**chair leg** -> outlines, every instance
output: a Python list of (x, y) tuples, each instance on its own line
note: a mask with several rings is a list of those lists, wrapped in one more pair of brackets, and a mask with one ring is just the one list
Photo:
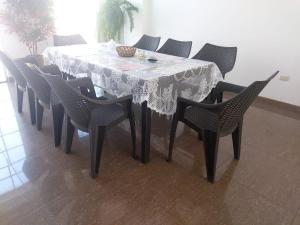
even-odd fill
[(136, 135), (135, 120), (133, 112), (131, 110), (129, 117), (130, 127), (131, 131), (132, 147), (132, 156), (135, 160), (136, 158)]
[(150, 159), (150, 151), (151, 133), (151, 110), (147, 105), (147, 101), (145, 101), (142, 103), (141, 110), (141, 114), (142, 112), (141, 119), (141, 125), (142, 129), (141, 134), (141, 145), (142, 143), (141, 152), (141, 159), (142, 163), (148, 163)]
[(59, 146), (61, 142), (62, 129), (64, 114), (64, 109), (62, 105), (60, 104), (55, 104), (57, 105), (52, 105), (51, 108), (53, 120), (53, 133), (54, 137), (55, 147)]
[(214, 88), (211, 92), (206, 98), (204, 102), (207, 103), (213, 104), (215, 102), (213, 98), (214, 94), (214, 90), (215, 92)]
[(42, 126), (42, 121), (43, 117), (44, 107), (40, 104), (38, 99), (36, 98), (35, 104), (36, 110), (36, 124), (37, 130), (41, 130)]
[(18, 112), (21, 113), (22, 113), (23, 100), (23, 96), (24, 94), (22, 90), (18, 88), (18, 85), (16, 85), (17, 93), (17, 98)]
[(234, 151), (234, 157), (237, 161), (238, 160), (240, 159), (241, 143), (242, 131), (243, 121), (242, 119), (238, 124), (237, 128), (235, 130), (232, 134), (232, 138)]
[(178, 113), (175, 113), (172, 121), (171, 129), (170, 134), (169, 151), (167, 160), (169, 163), (172, 159), (173, 148), (175, 139), (176, 133), (178, 122), (179, 121), (178, 118)]
[(219, 134), (217, 133), (206, 130), (204, 130), (203, 135), (204, 147), (205, 151), (206, 165), (207, 174), (207, 178), (209, 182), (213, 183), (215, 179), (216, 168), (217, 160), (218, 147), (219, 141)]
[(65, 130), (66, 134), (65, 149), (65, 153), (68, 154), (72, 153), (71, 152), (71, 148), (74, 134), (75, 129), (70, 120), (70, 117), (66, 115), (65, 126), (66, 126)]
[(70, 75), (69, 74), (68, 79), (75, 79), (76, 77), (72, 75)]
[(68, 74), (64, 72), (62, 72), (62, 78), (65, 80), (67, 80), (68, 76), (67, 78)]
[(105, 135), (105, 127), (96, 127), (98, 128), (94, 128), (90, 129), (90, 134), (89, 132), (90, 139), (90, 143), (91, 163), (91, 176), (92, 178), (96, 178), (98, 176), (100, 165), (102, 149), (104, 139)]
[(33, 125), (36, 124), (36, 118), (35, 99), (35, 95), (32, 89), (28, 87), (27, 90), (28, 97), (29, 107), (30, 112), (31, 122)]
[(202, 141), (203, 140), (202, 133), (199, 132), (198, 135), (198, 140)]

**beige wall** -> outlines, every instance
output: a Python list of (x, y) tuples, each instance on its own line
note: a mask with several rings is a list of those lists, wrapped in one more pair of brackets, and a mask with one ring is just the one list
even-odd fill
[(144, 15), (148, 18), (136, 21), (144, 27), (127, 36), (125, 39), (128, 43), (134, 43), (138, 38), (138, 36), (145, 32), (157, 36), (162, 36), (162, 43), (169, 37), (182, 40), (193, 40), (193, 50), (191, 56), (197, 52), (207, 41), (215, 44), (229, 46), (238, 46), (238, 55), (236, 65), (233, 71), (227, 76), (226, 80), (243, 85), (247, 85), (255, 80), (264, 79), (277, 69), (281, 70), (281, 75), (285, 75), (290, 77), (289, 82), (284, 82), (277, 79), (272, 82), (265, 90), (262, 95), (266, 97), (293, 104), (300, 106), (300, 74), (299, 70), (300, 54), (300, 0), (241, 0), (189, 0), (185, 1), (179, 0), (139, 0), (148, 6), (144, 10)]
[[(255, 80), (263, 79), (279, 68), (282, 75), (290, 76), (290, 80), (286, 82), (276, 79), (266, 88), (262, 95), (266, 97), (300, 106), (300, 73), (298, 67), (300, 56), (300, 14), (300, 0), (209, 0), (190, 0), (186, 1), (178, 0), (132, 0), (132, 2), (139, 6), (142, 11), (135, 17), (136, 26), (133, 32), (129, 33), (129, 28), (125, 27), (124, 32), (125, 42), (132, 45), (144, 33), (162, 37), (162, 43), (169, 37), (184, 40), (193, 40), (193, 50), (191, 55), (195, 54), (206, 42), (222, 45), (238, 47), (238, 55), (236, 65), (233, 71), (227, 76), (226, 80), (246, 86)], [(27, 48), (18, 41), (17, 37), (6, 33), (4, 28), (0, 25), (0, 47), (14, 57), (20, 57), (28, 54)], [(51, 40), (40, 44), (40, 50), (44, 49), (46, 45), (51, 45)], [(90, 30), (94, 29), (94, 23), (86, 23)], [(0, 6), (4, 1), (0, 0)]]

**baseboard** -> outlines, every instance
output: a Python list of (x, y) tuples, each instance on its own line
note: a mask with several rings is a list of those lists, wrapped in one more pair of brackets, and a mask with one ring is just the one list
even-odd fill
[[(280, 114), (290, 117), (300, 120), (300, 106), (298, 106), (283, 102), (268, 98), (259, 96), (260, 97), (257, 97), (253, 105), (255, 107), (256, 107), (269, 111)], [(223, 96), (230, 98), (234, 96), (235, 95), (231, 93), (227, 93)]]
[(260, 104), (260, 103), (264, 104), (268, 104), (272, 105), (286, 109), (296, 112), (300, 113), (300, 106), (298, 106), (287, 103), (272, 99), (264, 97), (259, 96), (256, 100), (255, 104)]

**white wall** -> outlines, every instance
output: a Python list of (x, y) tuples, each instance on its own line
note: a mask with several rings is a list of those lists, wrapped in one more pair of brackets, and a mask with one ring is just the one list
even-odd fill
[(97, 12), (99, 8), (100, 0), (75, 0), (77, 1), (71, 0), (54, 0), (55, 19), (56, 29), (56, 33), (62, 35), (67, 35), (71, 34), (80, 33), (84, 38), (88, 42), (96, 42), (96, 28)]
[(125, 17), (124, 36), (123, 34), (124, 42), (127, 43), (134, 43), (140, 38), (141, 34), (146, 33), (147, 33), (147, 30), (150, 26), (150, 24), (147, 24), (146, 20), (148, 19), (149, 15), (149, 7), (147, 4), (148, 0), (130, 0), (131, 3), (135, 6), (139, 8), (139, 12), (138, 13), (134, 12), (134, 28), (132, 32), (130, 32), (130, 28), (127, 16)]
[[(300, 106), (300, 74), (298, 65), (300, 61), (300, 0), (295, 0), (195, 0), (143, 0), (147, 4), (146, 13), (148, 18), (143, 20), (136, 20), (147, 28), (134, 31), (140, 35), (145, 31), (151, 35), (163, 37), (162, 43), (169, 37), (181, 40), (193, 40), (193, 45), (192, 56), (207, 42), (221, 45), (238, 47), (238, 56), (234, 70), (226, 76), (226, 80), (243, 85), (247, 85), (256, 80), (264, 79), (277, 69), (280, 69), (282, 75), (290, 76), (290, 81), (286, 82), (282, 82), (277, 78), (263, 91), (262, 96)], [(139, 38), (132, 34), (127, 37), (126, 41), (132, 43)]]
[[(282, 75), (287, 75), (291, 77), (290, 81), (283, 82), (276, 79), (266, 88), (262, 95), (266, 97), (300, 106), (300, 73), (298, 67), (300, 60), (300, 0), (194, 0), (130, 0), (140, 8), (140, 13), (135, 16), (135, 30), (130, 34), (128, 24), (124, 31), (126, 43), (133, 44), (144, 33), (162, 37), (162, 43), (169, 37), (184, 40), (193, 40), (193, 50), (191, 55), (195, 54), (206, 42), (222, 45), (238, 47), (238, 56), (234, 70), (228, 74), (226, 80), (240, 84), (247, 85), (256, 80), (265, 78), (278, 68)], [(19, 42), (17, 37), (6, 33), (4, 27), (0, 25), (0, 47), (14, 57), (20, 57), (28, 54), (27, 48)], [(86, 23), (89, 32), (94, 29), (95, 23)], [(39, 44), (41, 50), (46, 46), (51, 44), (51, 41)], [(0, 0), (0, 7), (4, 1)], [(83, 10), (86, 14), (89, 10)]]

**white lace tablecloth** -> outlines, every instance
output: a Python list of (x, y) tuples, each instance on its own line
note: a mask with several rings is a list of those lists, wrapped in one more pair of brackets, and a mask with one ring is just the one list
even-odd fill
[(125, 95), (132, 94), (134, 103), (140, 103), (147, 101), (149, 108), (161, 114), (168, 115), (173, 115), (176, 110), (176, 105), (177, 97), (180, 96), (195, 101), (199, 102), (205, 99), (218, 82), (223, 79), (218, 67), (212, 62), (181, 58), (152, 52), (146, 52), (146, 57), (154, 56), (159, 60), (155, 63), (151, 63), (146, 60), (142, 60), (137, 57), (127, 58), (119, 57), (115, 51), (105, 44), (98, 44), (96, 45), (79, 45), (56, 47), (48, 47), (43, 53), (45, 60), (49, 63), (57, 65), (61, 71), (77, 77), (87, 76), (91, 77), (94, 83), (103, 88), (110, 94), (120, 97)]

